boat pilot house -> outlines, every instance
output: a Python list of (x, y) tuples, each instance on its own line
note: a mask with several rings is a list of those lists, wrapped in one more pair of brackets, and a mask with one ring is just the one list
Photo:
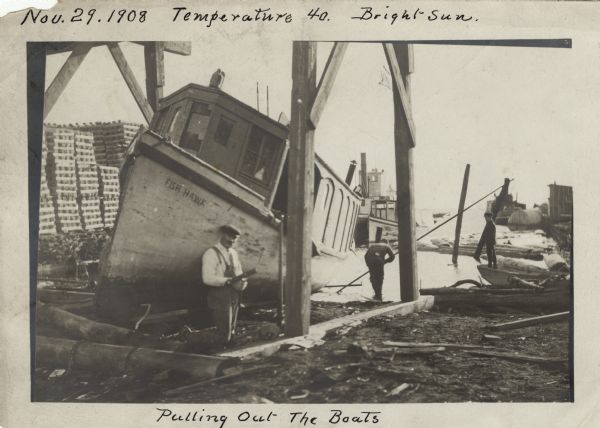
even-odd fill
[(286, 151), (287, 127), (271, 119), (216, 88), (193, 85), (189, 85), (161, 101), (160, 110), (153, 121), (152, 129), (162, 136), (168, 138), (177, 146), (196, 157), (205, 161), (223, 173), (239, 181), (267, 199), (272, 196), (273, 189), (277, 187), (282, 159)]
[[(122, 192), (120, 209), (110, 243), (103, 256), (98, 303), (113, 314), (118, 307), (130, 313), (143, 304), (154, 304), (157, 311), (194, 304), (193, 296), (200, 288), (200, 264), (203, 251), (216, 244), (218, 226), (229, 223), (238, 225), (242, 231), (237, 248), (244, 269), (257, 269), (244, 294), (244, 301), (272, 301), (276, 298), (280, 280), (279, 270), (285, 271), (279, 215), (285, 215), (287, 203), (287, 126), (272, 119), (215, 87), (190, 84), (161, 100), (159, 109), (152, 120), (151, 129), (141, 134), (134, 142), (122, 171)], [(313, 290), (327, 284), (333, 271), (331, 263), (345, 258), (352, 246), (360, 200), (347, 183), (342, 180), (317, 155), (315, 165), (315, 196), (313, 236)]]

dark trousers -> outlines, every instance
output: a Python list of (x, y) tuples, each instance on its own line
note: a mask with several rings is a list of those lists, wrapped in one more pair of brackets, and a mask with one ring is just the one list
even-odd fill
[(215, 343), (219, 345), (223, 345), (230, 342), (236, 326), (237, 318), (239, 307), (239, 292), (228, 286), (215, 287), (207, 286), (207, 304), (212, 316), (212, 320), (216, 327), (215, 339)]
[(365, 261), (369, 270), (370, 276), (370, 281), (374, 291), (376, 297), (382, 297), (382, 287), (384, 276), (384, 264), (383, 260), (379, 257), (365, 257)]
[(483, 245), (485, 245), (486, 249), (487, 259), (488, 263), (488, 267), (498, 268), (497, 267), (497, 261), (495, 249), (495, 245), (491, 244), (485, 244), (480, 242), (477, 247), (475, 254), (475, 258), (479, 258), (481, 254), (483, 249)]

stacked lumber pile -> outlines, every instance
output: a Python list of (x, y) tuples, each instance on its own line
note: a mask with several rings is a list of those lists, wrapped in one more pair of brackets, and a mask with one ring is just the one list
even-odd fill
[(101, 214), (99, 194), (99, 183), (94, 152), (93, 143), (94, 139), (92, 133), (81, 131), (75, 131), (75, 152), (77, 187), (77, 197), (79, 212), (83, 229), (88, 230), (94, 230), (104, 227)]
[(46, 170), (47, 164), (48, 151), (45, 139), (45, 133), (42, 134), (43, 141), (42, 146), (41, 169), (40, 201), (39, 216), (39, 234), (56, 234), (57, 230), (56, 225), (56, 219), (54, 202), (48, 186)]
[(91, 124), (89, 123), (76, 126), (80, 130), (92, 133), (94, 140), (94, 149), (97, 163), (101, 165), (111, 166), (119, 168), (122, 164), (124, 160), (126, 151), (133, 138), (140, 128), (140, 125), (121, 121), (115, 121), (111, 122), (98, 122)]
[(72, 129), (62, 126), (50, 125), (45, 128), (44, 132), (47, 151), (47, 159), (46, 168), (47, 184), (54, 203), (57, 229), (61, 233), (81, 230), (81, 223), (77, 201), (77, 184), (75, 158), (75, 133)]
[(108, 166), (97, 165), (97, 169), (100, 180), (100, 184), (99, 188), (100, 192), (101, 208), (102, 219), (106, 228), (113, 228), (119, 206), (119, 168)]

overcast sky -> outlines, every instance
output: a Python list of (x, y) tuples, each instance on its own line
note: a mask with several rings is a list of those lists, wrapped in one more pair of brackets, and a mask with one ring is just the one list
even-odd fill
[[(576, 66), (570, 49), (519, 48), (415, 45), (414, 50), (414, 72), (411, 78), (411, 93), (417, 142), (414, 154), (417, 208), (442, 208), (454, 211), (457, 207), (465, 164), (472, 164), (467, 202), (474, 201), (502, 183), (504, 177), (515, 178), (510, 191), (529, 206), (547, 201), (549, 183), (572, 184), (575, 161), (566, 155), (569, 146), (576, 143), (571, 136), (580, 132), (576, 111), (560, 107), (575, 104), (585, 89), (582, 84), (569, 78)], [(386, 61), (380, 44), (354, 44), (349, 47), (315, 137), (316, 151), (343, 177), (351, 160), (360, 161), (360, 152), (367, 152), (368, 168), (384, 169), (387, 183), (394, 185), (393, 107), (391, 90), (381, 83)], [(276, 120), (281, 111), (289, 117), (291, 81), (291, 45), (248, 33), (243, 39), (232, 40), (225, 38), (212, 46), (193, 43), (191, 57), (165, 53), (166, 95), (189, 83), (208, 84), (211, 74), (220, 67), (226, 74), (223, 90), (256, 108), (256, 81), (261, 87), (260, 110), (266, 114), (266, 86), (269, 85), (270, 116)], [(113, 120), (145, 122), (105, 46), (92, 50), (47, 118), (47, 122), (68, 123)], [(144, 88), (143, 47), (123, 42), (122, 48), (140, 84)], [(55, 77), (67, 54), (48, 56), (46, 85)], [(319, 72), (325, 64), (331, 44), (319, 44), (318, 57)]]

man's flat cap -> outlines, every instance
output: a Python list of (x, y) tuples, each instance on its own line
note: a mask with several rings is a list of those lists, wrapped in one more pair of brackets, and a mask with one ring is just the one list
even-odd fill
[(492, 212), (488, 211), (487, 210), (484, 214), (484, 216), (491, 216), (493, 215)]
[(227, 234), (237, 236), (241, 235), (241, 231), (236, 227), (230, 224), (226, 225), (224, 225), (219, 228), (219, 231)]

